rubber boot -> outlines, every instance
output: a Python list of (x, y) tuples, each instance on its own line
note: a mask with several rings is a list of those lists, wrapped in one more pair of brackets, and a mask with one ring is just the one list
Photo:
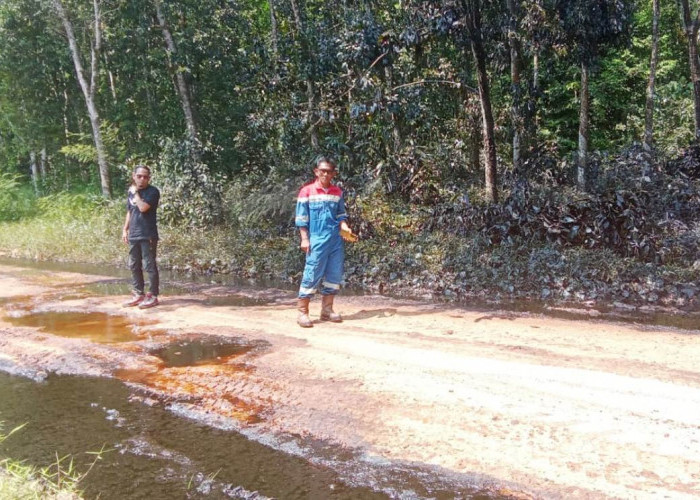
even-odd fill
[(298, 298), (298, 310), (299, 314), (297, 320), (298, 325), (304, 328), (308, 328), (313, 327), (313, 323), (309, 317), (309, 308), (310, 298)]
[(337, 323), (342, 322), (341, 316), (333, 311), (333, 304), (335, 295), (322, 295), (322, 309), (320, 319), (323, 321), (328, 321)]

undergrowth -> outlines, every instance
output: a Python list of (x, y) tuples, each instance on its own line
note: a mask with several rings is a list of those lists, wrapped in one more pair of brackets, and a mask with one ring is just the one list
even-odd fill
[[(434, 200), (419, 205), (376, 189), (363, 192), (348, 188), (347, 204), (351, 224), (361, 241), (346, 247), (346, 284), (367, 290), (414, 296), (463, 300), (474, 298), (498, 300), (522, 298), (551, 301), (614, 302), (697, 308), (699, 299), (700, 188), (693, 169), (700, 161), (700, 151), (693, 150), (674, 165), (654, 164), (651, 179), (631, 174), (640, 167), (631, 152), (601, 167), (601, 176), (591, 194), (566, 188), (562, 173), (535, 175), (525, 190), (510, 190), (502, 203), (488, 206), (473, 187), (465, 191), (451, 187), (436, 191)], [(279, 280), (289, 283), (299, 283), (304, 260), (292, 222), (296, 181), (284, 179), (264, 188), (233, 182), (223, 192), (225, 222), (208, 228), (174, 221), (160, 224), (159, 260), (162, 267), (197, 273), (228, 273), (255, 280)], [(0, 223), (0, 252), (10, 256), (44, 260), (73, 261), (125, 266), (127, 250), (120, 238), (125, 209), (123, 200), (108, 202), (97, 196), (64, 193), (35, 200), (34, 216)]]

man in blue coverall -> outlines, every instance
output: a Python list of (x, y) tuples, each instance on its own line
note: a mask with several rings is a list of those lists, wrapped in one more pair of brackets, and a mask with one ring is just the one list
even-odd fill
[(321, 321), (342, 322), (341, 316), (333, 311), (334, 296), (338, 293), (342, 281), (344, 257), (344, 243), (341, 232), (349, 238), (354, 238), (346, 221), (347, 217), (342, 190), (330, 182), (337, 173), (335, 161), (321, 156), (316, 162), (314, 170), (315, 180), (301, 188), (297, 199), (295, 225), (300, 229), (300, 249), (306, 253), (306, 263), (298, 295), (298, 316), (297, 323), (304, 328), (312, 327), (313, 323), (309, 317), (309, 301), (318, 290), (322, 296), (322, 309), (320, 317)]

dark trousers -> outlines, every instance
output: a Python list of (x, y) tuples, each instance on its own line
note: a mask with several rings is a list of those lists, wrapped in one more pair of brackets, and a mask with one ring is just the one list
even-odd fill
[(143, 295), (144, 293), (144, 280), (143, 269), (148, 274), (150, 287), (150, 293), (155, 296), (159, 296), (159, 273), (156, 261), (158, 240), (152, 239), (150, 240), (135, 240), (129, 241), (129, 265), (132, 275), (132, 281), (134, 292)]

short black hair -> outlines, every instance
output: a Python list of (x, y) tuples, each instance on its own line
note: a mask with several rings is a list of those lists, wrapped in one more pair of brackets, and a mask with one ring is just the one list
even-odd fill
[(150, 167), (147, 166), (142, 164), (138, 164), (134, 167), (133, 172), (135, 175), (139, 169), (143, 169), (147, 170), (149, 175), (151, 174), (151, 170)]
[(337, 165), (335, 161), (331, 158), (327, 156), (319, 155), (315, 160), (314, 168), (318, 168), (319, 167), (321, 163), (327, 163), (332, 166), (334, 170), (337, 170)]

